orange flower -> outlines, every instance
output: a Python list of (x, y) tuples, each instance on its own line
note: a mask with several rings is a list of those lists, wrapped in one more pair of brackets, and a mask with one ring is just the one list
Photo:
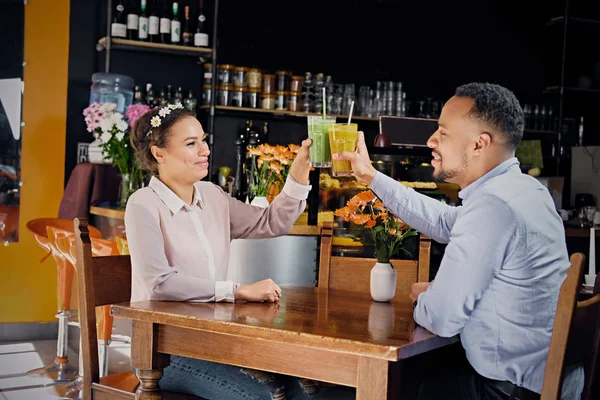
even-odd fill
[(384, 211), (385, 209), (385, 207), (382, 202), (378, 199), (374, 202), (373, 208), (380, 211)]
[(366, 227), (370, 229), (374, 227), (376, 225), (377, 221), (377, 219), (375, 218), (370, 218), (365, 225)]
[(275, 157), (273, 155), (266, 153), (267, 154), (263, 154), (260, 158), (261, 160), (269, 162), (275, 160)]
[(276, 147), (266, 144), (262, 144), (259, 146), (263, 148), (261, 149), (264, 154), (270, 154), (272, 155), (276, 153)]
[(351, 214), (349, 218), (351, 222), (352, 222), (357, 225), (363, 225), (368, 222), (370, 218), (370, 214)]
[(351, 213), (348, 207), (342, 207), (344, 208), (337, 209), (334, 213), (334, 215), (342, 219), (343, 221), (347, 222)]
[(295, 154), (297, 154), (301, 147), (295, 144), (289, 144), (288, 146), (291, 152)]
[(269, 165), (270, 169), (277, 174), (278, 174), (283, 170), (283, 166), (277, 161), (271, 161)]
[(396, 217), (394, 217), (395, 222), (399, 230), (401, 230), (408, 226), (407, 225), (406, 223), (405, 223), (400, 219)]
[(395, 235), (397, 234), (397, 230), (394, 228), (390, 228), (389, 227), (388, 232), (391, 235)]
[(260, 148), (258, 147), (249, 147), (248, 150), (248, 155), (253, 156), (258, 156), (262, 155), (262, 152)]
[(348, 206), (353, 209), (357, 209), (359, 207), (363, 207), (367, 205), (369, 203), (376, 199), (375, 195), (372, 191), (368, 190), (370, 191), (365, 191), (360, 193), (352, 198), (348, 203)]

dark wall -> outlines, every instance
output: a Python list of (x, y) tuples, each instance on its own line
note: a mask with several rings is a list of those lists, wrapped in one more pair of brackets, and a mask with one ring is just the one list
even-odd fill
[[(526, 10), (522, 1), (508, 0), (450, 2), (439, 0), (406, 1), (378, 0), (307, 0), (303, 2), (220, 0), (218, 62), (258, 67), (270, 73), (282, 68), (300, 75), (307, 71), (332, 75), (335, 83), (375, 84), (376, 80), (402, 81), (410, 99), (430, 97), (443, 100), (451, 96), (456, 85), (472, 81), (491, 81), (510, 87), (524, 103), (547, 101), (541, 94), (544, 87), (558, 82), (557, 68), (561, 49), (560, 36), (544, 26), (551, 16), (561, 15), (559, 0), (554, 7), (541, 0), (528, 1)], [(93, 140), (86, 131), (81, 112), (88, 103), (91, 74), (104, 69), (104, 52), (96, 53), (95, 44), (106, 32), (106, 0), (95, 0), (86, 2), (73, 1), (71, 5), (71, 42), (70, 47), (66, 179), (75, 165), (77, 142)], [(112, 51), (112, 71), (132, 76), (138, 85), (152, 82), (157, 89), (169, 84), (192, 90), (201, 99), (202, 65), (194, 58), (152, 54)], [(249, 117), (262, 127), (264, 121), (270, 121), (274, 140), (282, 142), (298, 142), (305, 134), (305, 120), (291, 118), (277, 119), (261, 114), (248, 115), (218, 115), (215, 131), (215, 167), (228, 164), (233, 168), (234, 138)], [(359, 127), (374, 136), (377, 129), (375, 122), (360, 122)], [(205, 13), (210, 27), (212, 20), (211, 1), (207, 0)], [(180, 0), (180, 8), (191, 3), (193, 17), (197, 1)]]

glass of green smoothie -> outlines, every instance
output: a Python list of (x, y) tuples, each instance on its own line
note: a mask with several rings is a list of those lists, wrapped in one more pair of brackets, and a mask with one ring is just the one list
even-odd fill
[(308, 127), (308, 136), (312, 141), (309, 151), (310, 159), (310, 166), (317, 168), (330, 168), (332, 164), (330, 148), (329, 131), (329, 125), (336, 123), (336, 117), (332, 116), (312, 115), (307, 117)]

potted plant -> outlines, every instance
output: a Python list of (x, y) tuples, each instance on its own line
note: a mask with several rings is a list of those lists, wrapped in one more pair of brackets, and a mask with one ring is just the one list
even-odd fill
[(366, 245), (374, 245), (374, 257), (378, 260), (371, 271), (370, 289), (372, 298), (376, 301), (386, 302), (393, 299), (396, 289), (396, 279), (397, 273), (389, 261), (402, 252), (408, 253), (403, 246), (404, 240), (419, 234), (416, 230), (410, 227), (388, 210), (372, 191), (368, 190), (360, 193), (350, 199), (344, 207), (336, 210), (333, 214), (343, 221), (351, 223), (357, 227), (361, 233), (359, 240)]

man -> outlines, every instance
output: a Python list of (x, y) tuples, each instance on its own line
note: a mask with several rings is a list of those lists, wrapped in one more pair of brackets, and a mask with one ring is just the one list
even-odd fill
[[(420, 194), (377, 171), (371, 164), (361, 131), (356, 152), (335, 154), (333, 158), (350, 160), (356, 178), (366, 183), (391, 211), (408, 224), (441, 243), (448, 243), (435, 282), (413, 284), (411, 298), (415, 303), (414, 320), (438, 336), (449, 337), (459, 334), (469, 364), (467, 373), (458, 373), (454, 368), (435, 377), (435, 384), (424, 382), (421, 386), (421, 398), (502, 399), (535, 399), (541, 391), (560, 287), (570, 266), (562, 221), (546, 188), (533, 178), (521, 173), (515, 151), (522, 138), (524, 123), (523, 111), (513, 93), (501, 86), (485, 83), (470, 83), (457, 88), (455, 95), (444, 105), (436, 130), (426, 143), (432, 150), (433, 179), (459, 184), (463, 206), (452, 207)], [(566, 371), (562, 398), (578, 399), (583, 389), (583, 369), (575, 368)]]

